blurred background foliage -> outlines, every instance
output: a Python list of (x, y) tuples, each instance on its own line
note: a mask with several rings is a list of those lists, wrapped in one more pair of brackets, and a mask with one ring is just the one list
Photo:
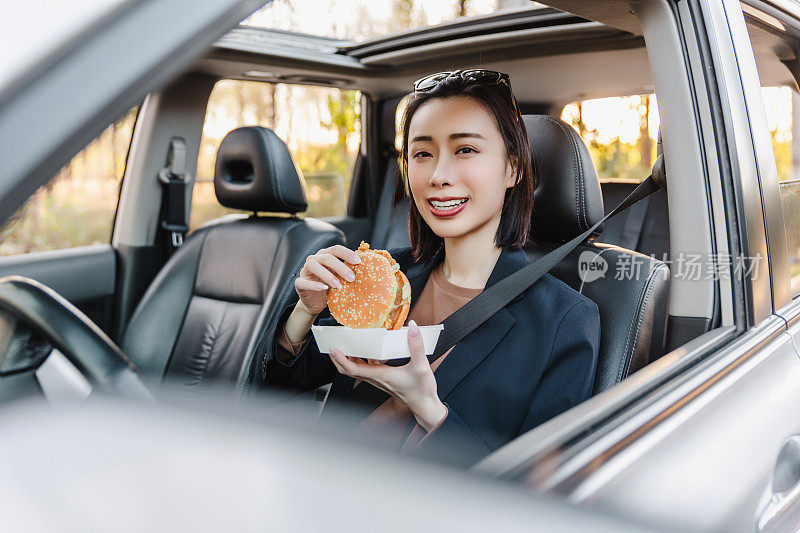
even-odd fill
[(0, 256), (94, 244), (106, 243), (110, 240), (121, 180), (123, 175), (129, 146), (138, 109), (134, 108), (105, 130), (56, 174), (54, 178), (36, 192), (0, 230)]
[(287, 144), (305, 179), (309, 208), (302, 216), (321, 217), (345, 214), (353, 167), (360, 144), (360, 92), (332, 88), (233, 80), (222, 80), (216, 84), (208, 103), (197, 167), (197, 176), (193, 191), (190, 229), (194, 230), (206, 221), (236, 211), (222, 207), (216, 200), (213, 183), (215, 156), (220, 142), (230, 130), (243, 126), (261, 126), (273, 129)]

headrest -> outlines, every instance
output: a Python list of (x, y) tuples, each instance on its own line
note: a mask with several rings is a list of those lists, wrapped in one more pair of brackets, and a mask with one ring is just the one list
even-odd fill
[(225, 207), (255, 212), (262, 211), (266, 212), (295, 213), (305, 211), (307, 207), (304, 179), (284, 142), (270, 129), (262, 127), (242, 127), (233, 130), (224, 137), (218, 149), (215, 167), (214, 186), (218, 201)]
[[(555, 242), (567, 241), (581, 234), (603, 218), (604, 212), (601, 188), (596, 169), (586, 146), (578, 133), (563, 121), (548, 115), (524, 115), (524, 120), (530, 145), (534, 172), (538, 181), (534, 194), (534, 213), (532, 219), (532, 235), (534, 239)], [(593, 234), (599, 234), (602, 229), (602, 224)]]

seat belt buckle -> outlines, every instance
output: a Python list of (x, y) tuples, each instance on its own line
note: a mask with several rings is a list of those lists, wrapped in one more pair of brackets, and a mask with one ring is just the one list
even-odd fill
[(170, 146), (168, 154), (168, 160), (166, 166), (158, 172), (159, 181), (168, 186), (171, 182), (178, 181), (185, 183), (189, 181), (185, 171), (186, 155), (186, 148), (185, 143), (182, 138), (174, 137), (170, 142)]
[(171, 185), (169, 184), (175, 182), (188, 183), (188, 176), (184, 173), (178, 174), (174, 173), (173, 168), (169, 166), (160, 170), (158, 174), (158, 178), (161, 183), (165, 185)]
[(162, 221), (161, 227), (171, 233), (171, 242), (173, 247), (177, 248), (183, 245), (184, 239), (183, 235), (188, 232), (189, 228), (187, 225), (170, 224), (165, 221)]

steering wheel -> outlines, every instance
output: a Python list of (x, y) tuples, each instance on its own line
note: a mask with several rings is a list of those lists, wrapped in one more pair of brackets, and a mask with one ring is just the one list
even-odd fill
[(54, 348), (60, 351), (92, 385), (92, 390), (117, 396), (154, 402), (153, 398), (143, 381), (137, 368), (104, 332), (78, 309), (52, 289), (34, 280), (20, 276), (0, 277), (0, 376), (36, 370), (43, 364)]

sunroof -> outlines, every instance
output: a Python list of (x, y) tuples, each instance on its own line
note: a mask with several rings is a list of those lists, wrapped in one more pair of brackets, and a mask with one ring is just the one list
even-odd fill
[(537, 4), (528, 0), (443, 0), (434, 2), (418, 0), (341, 0), (332, 1), (311, 0), (274, 0), (244, 21), (243, 25), (288, 31), (351, 41), (358, 43), (400, 32), (429, 27), (459, 19), (478, 17), (509, 8), (529, 7)]

